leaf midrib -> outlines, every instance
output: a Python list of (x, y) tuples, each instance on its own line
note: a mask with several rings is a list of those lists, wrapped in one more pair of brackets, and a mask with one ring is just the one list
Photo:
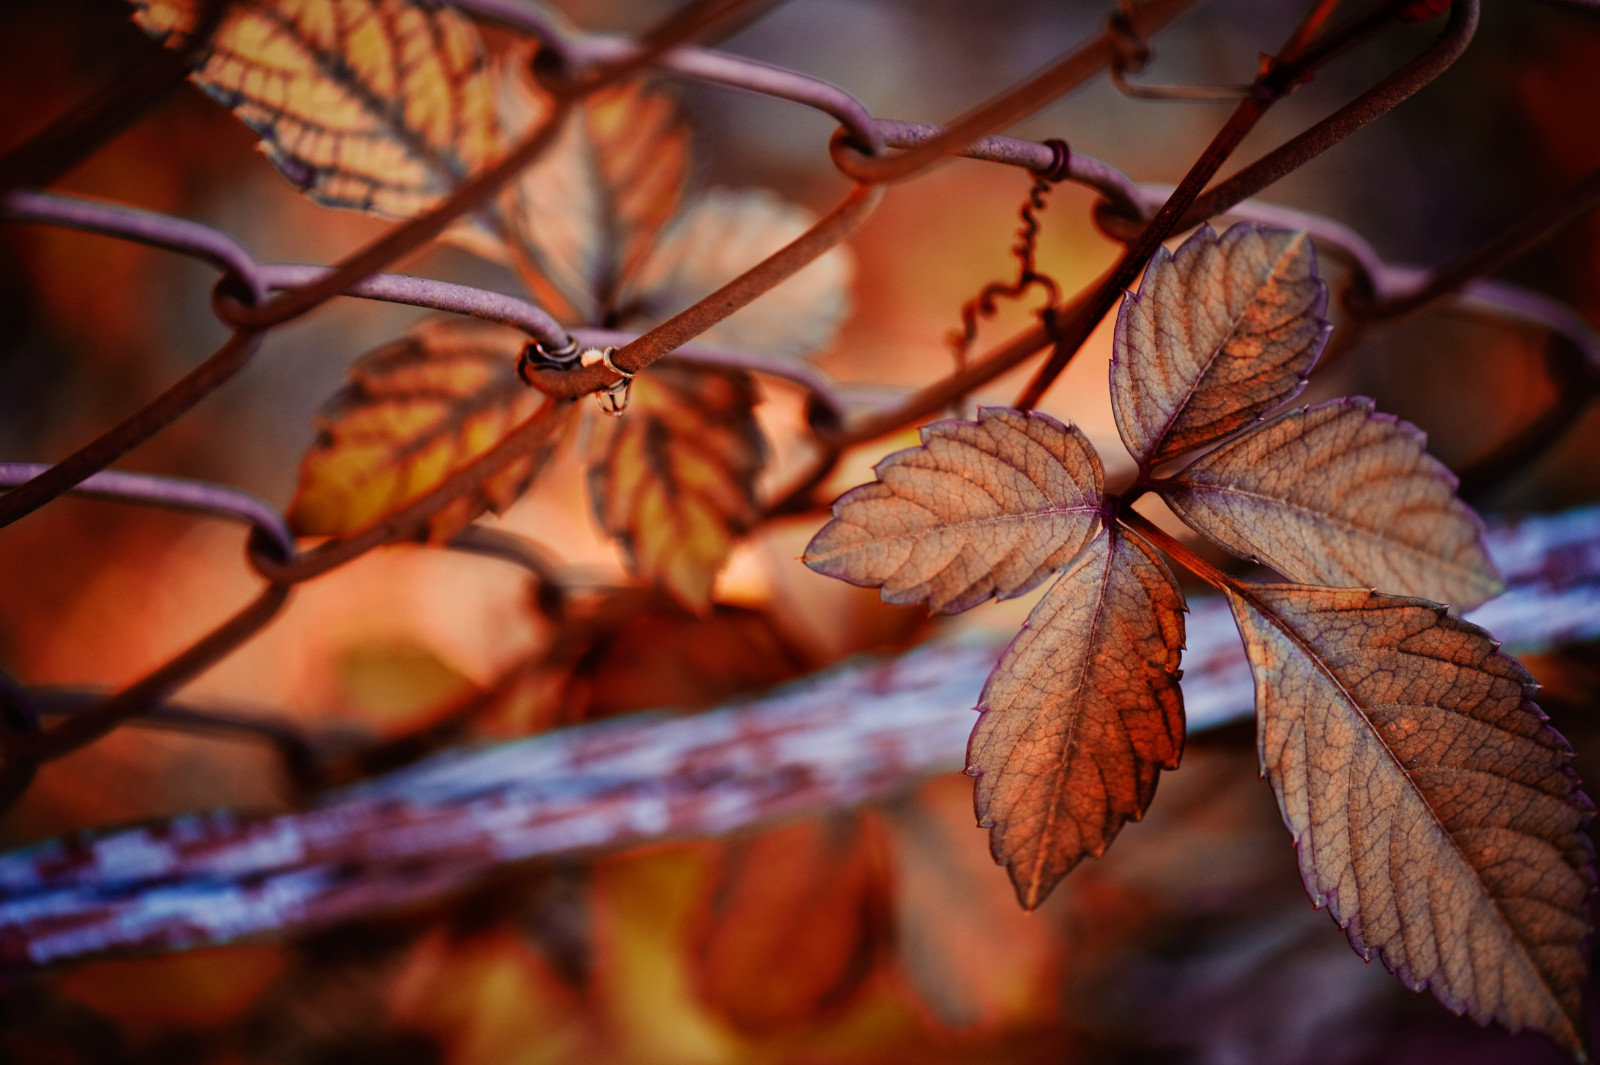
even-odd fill
[[(1558, 996), (1518, 935), (1496, 898), (1490, 893), (1479, 872), (1466, 857), (1432, 803), (1412, 776), (1385, 737), (1360, 704), (1322, 658), (1292, 626), (1250, 592), (1247, 586), (1234, 585), (1230, 593), (1248, 601), (1255, 610), (1306, 656), (1316, 670), (1328, 679), (1352, 708), (1416, 796), (1462, 866), (1468, 870), (1482, 897), (1499, 918), (1503, 930), (1556, 1009), (1556, 1013), (1572, 1026)], [(1378, 951), (1388, 957), (1381, 946)], [(1434, 982), (1430, 975), (1428, 987)], [(1352, 915), (1345, 915), (1346, 923)], [(1478, 975), (1474, 969), (1474, 983)]]

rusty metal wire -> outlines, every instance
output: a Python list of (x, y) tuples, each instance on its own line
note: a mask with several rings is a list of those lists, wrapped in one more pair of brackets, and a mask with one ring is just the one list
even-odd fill
[[(234, 333), (218, 352), (137, 413), (54, 466), (0, 464), (0, 526), (68, 492), (198, 511), (247, 522), (252, 528), (249, 560), (267, 585), (253, 602), (142, 680), (41, 730), (0, 723), (0, 806), (24, 786), (37, 763), (72, 750), (161, 703), (176, 687), (253, 636), (283, 608), (294, 584), (328, 572), (374, 548), (410, 536), (430, 517), (557, 431), (576, 397), (607, 387), (618, 378), (602, 366), (529, 371), (528, 379), (550, 397), (537, 413), (455, 475), (367, 529), (301, 552), (281, 515), (259, 501), (225, 487), (106, 471), (106, 467), (221, 387), (251, 360), (266, 332), (343, 294), (464, 314), (512, 326), (553, 351), (572, 343), (618, 347), (614, 365), (631, 376), (668, 355), (787, 377), (832, 413), (836, 431), (818, 433), (822, 457), (768, 513), (800, 508), (843, 450), (940, 409), (1055, 342), (1056, 354), (1023, 396), (1022, 406), (1034, 402), (1163, 239), (1224, 210), (1271, 212), (1242, 200), (1398, 103), (1452, 62), (1470, 38), (1477, 11), (1475, 0), (1457, 0), (1445, 32), (1423, 55), (1317, 126), (1209, 191), (1203, 189), (1265, 108), (1328, 58), (1391, 24), (1399, 5), (1380, 5), (1368, 19), (1329, 33), (1320, 32), (1330, 4), (1318, 3), (1180, 189), (1159, 192), (1135, 184), (1113, 166), (1055, 143), (1006, 137), (998, 131), (1120, 61), (1118, 34), (1134, 30), (1142, 41), (1179, 15), (1192, 0), (1147, 0), (1067, 52), (1042, 72), (944, 126), (876, 118), (855, 96), (821, 79), (689, 43), (748, 13), (743, 0), (701, 0), (638, 40), (576, 33), (518, 0), (454, 0), (461, 10), (537, 39), (555, 60), (546, 75), (556, 101), (548, 118), (508, 154), (430, 210), (332, 266), (261, 263), (227, 234), (188, 220), (56, 193), (14, 187), (0, 195), (0, 219), (63, 226), (153, 245), (205, 261), (222, 272), (213, 300), (218, 319)], [(565, 327), (533, 303), (497, 292), (382, 271), (490, 197), (552, 144), (568, 111), (586, 94), (643, 69), (812, 107), (841, 123), (829, 152), (852, 186), (840, 205), (801, 237), (680, 314), (641, 336)], [(814, 372), (694, 346), (695, 338), (851, 235), (872, 212), (887, 182), (903, 180), (955, 155), (1021, 168), (1052, 181), (1074, 181), (1099, 192), (1101, 226), (1129, 246), (1119, 266), (1052, 312), (1052, 328), (1032, 330), (897, 406), (848, 423), (842, 399)], [(1385, 265), (1362, 240), (1334, 223), (1298, 215), (1301, 226), (1347, 255), (1383, 309), (1452, 290), (1504, 314), (1535, 321), (1576, 348), (1599, 381), (1600, 345), (1575, 316), (1525, 293), (1472, 276), (1498, 260), (1491, 254), (1443, 279)], [(82, 156), (123, 112), (91, 101), (82, 113), (99, 118), (33, 152), (58, 162), (33, 164), (28, 156), (0, 159), (0, 175), (12, 184), (49, 176), (60, 160)], [(453, 546), (506, 559), (544, 579), (548, 567), (524, 545), (469, 534)]]

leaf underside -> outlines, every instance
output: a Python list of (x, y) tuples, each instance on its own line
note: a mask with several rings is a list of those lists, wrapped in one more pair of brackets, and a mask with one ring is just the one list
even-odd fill
[(637, 575), (666, 589), (679, 603), (701, 614), (710, 609), (714, 580), (737, 540), (758, 518), (754, 483), (766, 461), (766, 444), (754, 417), (756, 389), (748, 374), (712, 370), (658, 363), (634, 382), (628, 411), (617, 422), (605, 455), (588, 470), (590, 495), (599, 525), (623, 546)]
[[(482, 44), (471, 22), (449, 9), (399, 0), (231, 0), (215, 37), (200, 55), (191, 79), (260, 135), (262, 149), (284, 177), (319, 203), (406, 218), (426, 210), (499, 152), (493, 88)], [(174, 49), (185, 46), (198, 18), (198, 0), (134, 0), (136, 23)]]
[(1581, 947), (1590, 929), (1587, 905), (1593, 882), (1593, 851), (1582, 829), (1593, 811), (1569, 766), (1571, 750), (1531, 700), (1532, 679), (1483, 632), (1432, 603), (1362, 590), (1251, 584), (1228, 592), (1255, 676), (1261, 762), (1297, 845), (1302, 876), (1314, 900), (1325, 903), (1364, 958), (1376, 954), (1411, 989), (1427, 987), (1446, 1005), (1479, 1021), (1542, 1030), (1567, 1049), (1580, 1053), (1579, 1016), (1588, 955)]
[(1076, 555), (1101, 527), (1102, 469), (1092, 446), (1077, 428), (1040, 413), (985, 407), (976, 422), (948, 420), (922, 427), (922, 445), (896, 452), (876, 465), (878, 481), (854, 488), (834, 503), (834, 517), (807, 546), (803, 561), (815, 571), (859, 585), (881, 587), (884, 602), (903, 605), (925, 602), (934, 613), (957, 613), (994, 596), (1006, 598), (1025, 593)]
[(1083, 550), (1044, 596), (989, 677), (978, 707), (981, 714), (968, 746), (967, 771), (976, 778), (974, 800), (980, 825), (990, 826), (994, 860), (1007, 867), (1021, 905), (1032, 910), (1084, 856), (1100, 856), (1126, 820), (1141, 818), (1153, 797), (1159, 770), (1177, 768), (1184, 726), (1178, 667), (1184, 637), (1182, 596), (1166, 566), (1140, 538), (1113, 527)]
[[(517, 330), (469, 319), (426, 320), (402, 339), (366, 354), (352, 366), (350, 384), (333, 398), (317, 419), (318, 438), (302, 462), (298, 489), (288, 514), (291, 525), (299, 535), (344, 535), (373, 523), (409, 500), (434, 487), (471, 460), (491, 448), (540, 407), (544, 396), (519, 382), (513, 367), (525, 337)], [(522, 494), (548, 453), (545, 449), (517, 458), (478, 490), (432, 518), (427, 535), (434, 541), (445, 540), (490, 508), (498, 513)]]
[(1220, 237), (1204, 226), (1171, 255), (1160, 248), (1146, 270), (1139, 293), (1126, 296), (1116, 322), (1110, 375), (1113, 412), (1122, 440), (1143, 470), (1228, 436), (1299, 393), (1332, 328), (1322, 317), (1326, 304), (1326, 286), (1316, 275), (1313, 248), (1305, 234), (1239, 223)]
[(1409, 424), (1374, 411), (1370, 399), (1349, 398), (1291, 411), (1200, 458), (1161, 488), (1162, 497), (1188, 524), (1231, 553), (1264, 562), (1291, 580), (1320, 585), (1373, 587), (1471, 609), (1497, 594), (1503, 587), (1481, 541), (1482, 523), (1455, 495), (1455, 477), (1425, 450), (1425, 435)]

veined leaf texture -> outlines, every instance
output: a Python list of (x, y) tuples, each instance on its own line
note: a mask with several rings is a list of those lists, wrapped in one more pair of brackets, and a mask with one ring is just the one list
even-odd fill
[(1143, 470), (1226, 437), (1299, 393), (1331, 329), (1321, 316), (1326, 307), (1326, 286), (1316, 275), (1313, 249), (1306, 234), (1240, 223), (1219, 237), (1204, 226), (1171, 255), (1161, 248), (1147, 268), (1138, 294), (1125, 297), (1114, 336), (1111, 381), (1113, 411), (1120, 436)]
[(980, 717), (968, 745), (967, 772), (975, 777), (975, 807), (981, 825), (991, 826), (992, 855), (1007, 867), (1022, 905), (1032, 910), (1082, 857), (1100, 855), (1126, 820), (1140, 818), (1153, 797), (1160, 769), (1176, 769), (1185, 731), (1178, 668), (1183, 641), (1183, 599), (1167, 567), (1143, 540), (1118, 528), (1108, 530), (1080, 552), (1035, 609), (990, 676), (979, 702)]
[[(202, 89), (227, 107), (261, 137), (261, 147), (284, 177), (319, 203), (407, 218), (428, 208), (500, 151), (493, 83), (481, 41), (472, 22), (448, 8), (394, 0), (233, 0), (191, 77)], [(199, 0), (134, 0), (135, 19), (147, 33), (180, 48), (199, 20)]]
[(860, 585), (881, 587), (883, 601), (898, 604), (926, 603), (935, 613), (957, 613), (992, 597), (1007, 598), (1025, 593), (1073, 558), (1101, 527), (1102, 469), (1097, 455), (1080, 430), (1041, 413), (990, 408), (980, 411), (977, 422), (941, 421), (922, 428), (923, 445), (896, 452), (876, 465), (878, 480), (845, 493), (834, 505), (834, 518), (810, 543), (803, 559), (813, 570)]
[(1533, 681), (1516, 661), (1498, 652), (1488, 634), (1429, 602), (1361, 590), (1287, 585), (1248, 585), (1228, 592), (1256, 679), (1260, 759), (1296, 843), (1303, 880), (1314, 900), (1326, 904), (1364, 958), (1375, 954), (1411, 988), (1428, 987), (1448, 1006), (1479, 1021), (1542, 1029), (1568, 1050), (1580, 1051), (1580, 994), (1589, 959), (1582, 945), (1591, 928), (1587, 905), (1593, 882), (1593, 850), (1582, 829), (1594, 810), (1569, 766), (1572, 751), (1531, 701)]

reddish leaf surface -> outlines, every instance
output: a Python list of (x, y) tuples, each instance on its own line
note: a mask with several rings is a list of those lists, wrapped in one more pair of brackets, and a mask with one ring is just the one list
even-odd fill
[(1185, 521), (1220, 546), (1240, 556), (1260, 560), (1294, 581), (1335, 586), (1358, 585), (1445, 602), (1469, 610), (1500, 592), (1502, 585), (1482, 546), (1482, 522), (1455, 495), (1455, 477), (1425, 450), (1426, 437), (1412, 425), (1374, 411), (1372, 401), (1353, 397), (1291, 411), (1199, 459), (1161, 490), (1163, 497)]
[(969, 743), (967, 771), (975, 777), (975, 807), (981, 825), (990, 826), (994, 859), (1007, 867), (1022, 906), (1033, 910), (1084, 856), (1100, 856), (1126, 820), (1141, 818), (1153, 797), (1160, 768), (1176, 769), (1183, 739), (1183, 706), (1177, 683), (1183, 636), (1183, 599), (1169, 571), (1150, 547), (1137, 537), (1115, 528), (1086, 547), (1040, 602), (989, 678), (978, 706), (981, 715)]
[(1316, 276), (1314, 253), (1306, 234), (1240, 223), (1219, 237), (1204, 226), (1172, 254), (1160, 249), (1147, 268), (1138, 294), (1125, 297), (1116, 325), (1111, 368), (1111, 394), (1116, 424), (1127, 448), (1143, 470), (1229, 435), (1299, 393), (1332, 328), (1321, 316), (1326, 306), (1326, 285)]
[[(317, 202), (407, 218), (428, 208), (499, 151), (492, 84), (482, 43), (473, 24), (451, 9), (398, 0), (232, 0), (212, 43), (203, 51), (192, 79), (261, 136), (261, 147), (285, 178)], [(134, 0), (138, 25), (172, 47), (183, 47), (198, 18), (198, 0)]]
[[(318, 438), (302, 463), (299, 486), (288, 515), (292, 525), (301, 535), (342, 535), (371, 524), (405, 502), (434, 487), (473, 458), (488, 450), (537, 410), (544, 398), (518, 381), (513, 366), (524, 339), (516, 330), (468, 319), (441, 319), (423, 322), (401, 340), (364, 355), (350, 370), (352, 381), (318, 416)], [(444, 540), (487, 510), (501, 511), (522, 494), (549, 453), (548, 446), (516, 459), (474, 493), (436, 515), (429, 524), (430, 539)]]
[(621, 543), (639, 577), (662, 587), (687, 608), (702, 613), (710, 609), (713, 583), (734, 544), (756, 519), (755, 481), (765, 461), (766, 445), (754, 417), (755, 385), (748, 375), (666, 365), (653, 367), (634, 382), (628, 412), (618, 420), (604, 458), (589, 469), (590, 495), (600, 526)]
[(1424, 601), (1353, 589), (1253, 584), (1228, 593), (1255, 674), (1261, 762), (1295, 840), (1303, 879), (1314, 900), (1326, 904), (1363, 958), (1376, 954), (1411, 988), (1429, 987), (1444, 1004), (1479, 1021), (1542, 1030), (1572, 1052), (1580, 1052), (1580, 996), (1589, 958), (1580, 946), (1591, 929), (1587, 903), (1594, 883), (1592, 846), (1582, 830), (1594, 810), (1569, 767), (1572, 751), (1531, 700), (1533, 681), (1516, 661), (1497, 652), (1487, 633)]
[(922, 428), (923, 445), (893, 453), (876, 465), (878, 482), (854, 488), (834, 503), (834, 518), (808, 545), (803, 560), (814, 570), (861, 586), (881, 586), (885, 603), (926, 603), (934, 613), (958, 613), (994, 596), (1004, 599), (1023, 594), (1073, 557), (1099, 531), (1103, 475), (1098, 457), (1080, 430), (1040, 413), (985, 407), (976, 422), (946, 420)]
[(700, 998), (743, 1033), (767, 1035), (814, 1024), (819, 1016), (846, 1004), (863, 983), (888, 944), (889, 908), (886, 857), (875, 823), (851, 814), (823, 820), (810, 819), (729, 845), (713, 887), (707, 913), (692, 947)]

